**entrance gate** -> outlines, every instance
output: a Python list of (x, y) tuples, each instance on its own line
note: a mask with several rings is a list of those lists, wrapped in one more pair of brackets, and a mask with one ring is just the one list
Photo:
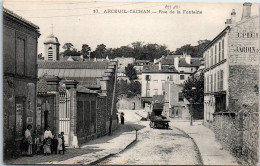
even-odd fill
[(70, 94), (68, 90), (64, 91), (66, 92), (60, 92), (59, 97), (59, 133), (62, 132), (64, 132), (64, 137), (65, 145), (68, 146), (69, 146), (70, 142), (70, 110), (71, 112), (70, 107), (71, 103), (70, 102)]

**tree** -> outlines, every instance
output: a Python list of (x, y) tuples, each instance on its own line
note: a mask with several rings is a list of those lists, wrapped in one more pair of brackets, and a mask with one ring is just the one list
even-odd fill
[(106, 50), (106, 45), (102, 44), (98, 45), (97, 46), (97, 47), (95, 51), (94, 51), (92, 55), (94, 56), (92, 57), (99, 58), (106, 58), (106, 54), (105, 56)]
[(125, 73), (127, 77), (128, 77), (130, 81), (134, 80), (138, 78), (137, 75), (137, 73), (135, 69), (133, 64), (127, 64), (129, 65), (125, 67)]
[(183, 55), (181, 54), (186, 53), (192, 56), (193, 57), (202, 57), (203, 50), (205, 47), (210, 41), (206, 39), (204, 40), (200, 40), (198, 41), (198, 45), (196, 46), (192, 46), (189, 44), (187, 44), (181, 47), (176, 49), (175, 54), (176, 55)]
[(91, 50), (91, 47), (89, 45), (85, 44), (83, 44), (82, 47), (81, 54), (82, 54), (84, 59), (86, 59), (88, 55)]
[(189, 102), (193, 104), (195, 103), (199, 104), (203, 104), (204, 100), (204, 73), (199, 73), (201, 74), (196, 74), (188, 78), (189, 79), (184, 82), (184, 87), (182, 91), (182, 92), (184, 96)]
[(127, 82), (124, 80), (119, 80), (117, 84), (117, 91), (119, 95), (123, 94), (127, 95), (128, 98), (134, 97), (141, 94), (141, 84), (137, 81), (131, 81), (128, 85)]
[(141, 86), (140, 82), (136, 81), (131, 81), (129, 85), (128, 86), (128, 90), (127, 97), (129, 98), (134, 97), (141, 94)]
[(66, 50), (70, 50), (73, 49), (74, 45), (71, 43), (65, 43), (62, 48), (66, 51)]

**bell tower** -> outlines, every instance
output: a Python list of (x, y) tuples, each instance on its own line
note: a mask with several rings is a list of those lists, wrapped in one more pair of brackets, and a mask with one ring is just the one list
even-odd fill
[(51, 35), (47, 36), (47, 37), (44, 42), (44, 60), (56, 61), (59, 60), (59, 48), (60, 44), (58, 40), (58, 38), (53, 35), (53, 24), (51, 27), (52, 31)]

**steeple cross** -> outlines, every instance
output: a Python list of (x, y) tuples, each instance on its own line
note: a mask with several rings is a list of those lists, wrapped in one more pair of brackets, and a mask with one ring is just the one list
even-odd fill
[(52, 23), (51, 25), (51, 33), (53, 36), (53, 31), (54, 27)]

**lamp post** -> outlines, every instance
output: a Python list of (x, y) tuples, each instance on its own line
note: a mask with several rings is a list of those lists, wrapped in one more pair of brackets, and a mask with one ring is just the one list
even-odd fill
[[(190, 100), (191, 105), (190, 108), (191, 119), (190, 117), (190, 126), (194, 125), (193, 124), (193, 111), (194, 113), (193, 108), (194, 99), (192, 97)], [(191, 89), (192, 95), (194, 92), (195, 89), (196, 91), (196, 87), (192, 87)], [(194, 96), (193, 94), (192, 96)]]

